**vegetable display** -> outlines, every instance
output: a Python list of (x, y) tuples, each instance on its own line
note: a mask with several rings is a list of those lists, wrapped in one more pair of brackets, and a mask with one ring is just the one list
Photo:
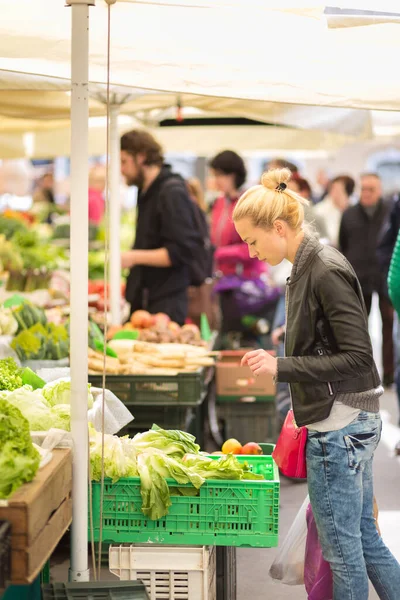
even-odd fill
[[(119, 478), (140, 476), (142, 512), (152, 520), (160, 519), (167, 514), (171, 503), (171, 495), (196, 496), (200, 488), (207, 479), (243, 480), (247, 479), (262, 480), (263, 476), (252, 473), (246, 462), (242, 463), (233, 455), (212, 458), (200, 452), (200, 447), (196, 444), (194, 436), (178, 430), (164, 430), (154, 424), (152, 429), (144, 433), (137, 434), (134, 438), (105, 435), (104, 450), (104, 475), (116, 482)], [(92, 479), (98, 482), (101, 478), (101, 434), (90, 428), (90, 458)], [(175, 480), (176, 486), (171, 487), (166, 480)]]
[(39, 289), (47, 289), (50, 283), (52, 272), (66, 262), (66, 256), (64, 250), (52, 244), (45, 242), (36, 230), (29, 229), (21, 222), (6, 218), (0, 219), (0, 230), (2, 234), (0, 238), (0, 265), (3, 270), (8, 272), (7, 291), (20, 291), (29, 292)]
[[(11, 391), (4, 391), (0, 392), (0, 398), (19, 409), (28, 422), (31, 431), (47, 431), (52, 428), (56, 428), (68, 431), (70, 430), (70, 416), (71, 384), (69, 379), (60, 379), (47, 384), (41, 389), (33, 390), (32, 386), (28, 385), (21, 386)], [(90, 384), (88, 384), (88, 408), (93, 407), (93, 398)]]
[(25, 302), (13, 310), (13, 315), (16, 320), (18, 324), (18, 332), (26, 330), (39, 323), (43, 325), (43, 326), (47, 324), (47, 319), (44, 310), (37, 306), (29, 302)]
[(40, 455), (33, 445), (30, 434), (28, 421), (22, 415), (19, 409), (12, 405), (6, 400), (0, 398), (0, 499), (6, 499), (23, 484), (30, 481), (34, 478), (40, 463)]
[(44, 325), (38, 323), (27, 329), (22, 331), (11, 341), (11, 346), (18, 356), (21, 361), (36, 360), (60, 360), (69, 357), (69, 338), (67, 330), (64, 326), (51, 323)]
[[(151, 344), (143, 342), (135, 342), (128, 340), (112, 340), (109, 344), (110, 348), (116, 352), (118, 358), (106, 357), (106, 372), (112, 374), (135, 375), (147, 374), (152, 375), (175, 376), (179, 373), (187, 373), (194, 372), (203, 367), (212, 367), (215, 362), (213, 355), (206, 348), (180, 344)], [(88, 349), (88, 358), (89, 374), (103, 373), (104, 363), (102, 354)]]

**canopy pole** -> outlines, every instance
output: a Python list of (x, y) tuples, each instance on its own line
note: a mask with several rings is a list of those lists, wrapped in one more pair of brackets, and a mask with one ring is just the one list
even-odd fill
[(71, 428), (73, 451), (72, 516), (71, 561), (69, 575), (71, 581), (89, 581), (88, 550), (88, 425), (87, 413), (88, 393), (88, 243), (88, 171), (89, 167), (88, 132), (89, 109), (88, 102), (89, 60), (89, 6), (95, 4), (95, 0), (66, 0), (72, 11), (71, 56), (71, 222), (70, 245), (70, 268), (71, 284), (70, 305), (71, 309), (70, 336), (71, 396)]
[(113, 325), (121, 325), (121, 265), (120, 242), (120, 226), (121, 214), (120, 191), (120, 146), (118, 124), (118, 117), (120, 110), (119, 105), (114, 104), (110, 106), (110, 171), (109, 175), (110, 183), (109, 214), (110, 271), (109, 275), (110, 285), (110, 293), (111, 321)]

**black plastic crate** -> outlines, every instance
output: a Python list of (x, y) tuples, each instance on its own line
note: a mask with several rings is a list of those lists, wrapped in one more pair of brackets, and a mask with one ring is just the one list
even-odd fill
[(154, 423), (165, 429), (172, 429), (187, 430), (192, 410), (187, 407), (153, 406), (155, 407), (143, 406), (131, 406), (130, 409), (134, 418), (129, 424), (118, 433), (119, 436), (128, 434), (131, 438), (137, 433), (146, 431), (151, 428)]
[(11, 524), (7, 521), (0, 521), (0, 593), (4, 590), (11, 576)]
[(243, 444), (250, 442), (270, 442), (275, 443), (277, 438), (277, 425), (276, 408), (274, 402), (262, 403), (227, 403), (218, 405), (218, 418), (221, 424), (222, 434), (224, 439), (234, 438), (239, 440)]
[[(188, 373), (180, 373), (175, 376), (147, 375), (106, 375), (106, 388), (113, 392), (128, 408), (145, 405), (150, 406), (158, 405), (165, 406), (195, 406), (201, 403), (204, 399), (207, 391), (208, 377), (211, 368), (202, 368), (197, 371)], [(89, 382), (95, 387), (102, 387), (102, 375), (89, 375)]]
[(62, 583), (47, 584), (42, 586), (42, 600), (82, 600), (87, 598), (91, 600), (149, 600), (149, 596), (143, 583), (132, 581), (127, 582), (88, 582), (70, 583), (66, 584)]

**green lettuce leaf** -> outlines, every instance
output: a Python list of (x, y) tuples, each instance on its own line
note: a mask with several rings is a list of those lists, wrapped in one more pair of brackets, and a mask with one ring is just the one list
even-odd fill
[[(43, 389), (43, 395), (51, 407), (58, 404), (71, 404), (71, 383), (69, 378), (61, 378), (53, 382), (46, 384)], [(88, 384), (88, 408), (92, 408), (93, 404), (93, 397), (91, 391), (91, 386), (92, 385)]]
[(141, 480), (142, 512), (152, 520), (156, 520), (166, 515), (171, 504), (170, 491), (166, 479), (171, 478), (180, 484), (184, 484), (191, 483), (195, 489), (199, 489), (204, 482), (204, 478), (195, 471), (188, 468), (179, 461), (165, 454), (161, 451), (155, 449), (146, 451), (139, 454), (137, 460), (138, 469)]
[(31, 481), (34, 477), (39, 467), (40, 461), (40, 456), (37, 450), (33, 446), (30, 434), (28, 421), (26, 420), (18, 409), (3, 398), (0, 398), (0, 498), (3, 499), (7, 498), (24, 483)]
[(154, 424), (152, 429), (146, 432), (137, 434), (134, 438), (132, 442), (138, 452), (144, 451), (150, 448), (161, 450), (167, 455), (182, 459), (185, 454), (190, 453), (197, 454), (201, 447), (195, 443), (195, 437), (188, 433), (177, 430), (165, 430), (160, 428)]
[(33, 391), (32, 387), (28, 385), (25, 385), (14, 391), (4, 396), (8, 402), (19, 409), (24, 417), (28, 420), (30, 431), (46, 431), (55, 426), (54, 423), (54, 416), (40, 390)]
[(222, 457), (217, 460), (212, 459), (203, 455), (198, 455), (188, 454), (183, 459), (183, 464), (193, 470), (206, 479), (225, 480), (239, 480), (243, 479), (252, 480), (263, 480), (264, 476), (252, 473), (247, 462), (240, 463), (234, 455), (230, 454)]

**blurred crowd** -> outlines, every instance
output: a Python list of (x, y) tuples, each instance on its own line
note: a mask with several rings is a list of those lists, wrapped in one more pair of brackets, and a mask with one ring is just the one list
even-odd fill
[[(132, 251), (123, 258), (123, 266), (130, 268), (136, 283), (135, 307), (163, 306), (150, 278), (156, 272), (171, 275), (163, 278), (164, 304), (171, 307), (171, 318), (183, 321), (185, 317), (198, 324), (202, 313), (207, 314), (210, 325), (220, 332), (222, 348), (256, 347), (275, 348), (278, 353), (283, 352), (282, 342), (285, 334), (285, 309), (284, 294), (286, 278), (290, 275), (291, 264), (283, 264), (273, 268), (250, 257), (247, 245), (240, 238), (233, 224), (232, 215), (236, 203), (246, 187), (247, 174), (245, 160), (234, 151), (226, 150), (217, 154), (208, 162), (209, 176), (208, 182), (216, 193), (211, 205), (207, 204), (201, 182), (197, 179), (184, 180), (166, 165), (160, 146), (137, 130), (124, 135), (121, 141), (122, 173), (127, 181), (139, 186), (136, 241)], [(388, 268), (400, 225), (400, 200), (396, 197), (384, 198), (380, 176), (375, 173), (363, 173), (357, 182), (346, 173), (340, 173), (326, 182), (322, 194), (316, 196), (309, 181), (304, 178), (296, 165), (276, 158), (266, 165), (267, 169), (287, 167), (292, 173), (290, 187), (309, 201), (305, 217), (322, 242), (338, 248), (352, 265), (360, 281), (368, 314), (371, 310), (373, 294), (377, 294), (382, 322), (382, 361), (384, 386), (391, 386), (395, 380), (395, 368), (399, 359), (394, 350), (393, 333), (397, 342), (397, 326), (387, 287)], [(283, 386), (278, 392), (278, 407), (283, 419), (291, 402), (287, 386)], [(190, 259), (204, 268), (193, 284)], [(144, 226), (151, 232), (151, 245), (141, 230)], [(153, 221), (145, 223), (145, 213), (151, 212)], [(398, 392), (400, 397), (400, 369), (397, 369)], [(200, 247), (193, 234), (195, 229), (200, 240)], [(171, 249), (167, 254), (160, 251), (166, 246)], [(178, 319), (175, 310), (180, 307)]]

